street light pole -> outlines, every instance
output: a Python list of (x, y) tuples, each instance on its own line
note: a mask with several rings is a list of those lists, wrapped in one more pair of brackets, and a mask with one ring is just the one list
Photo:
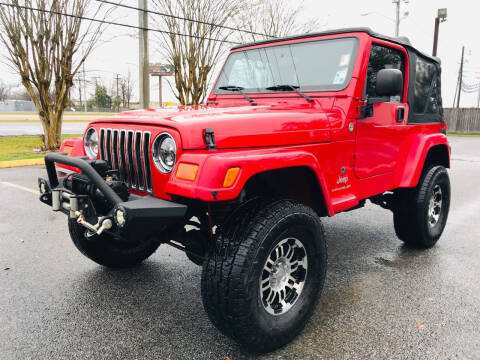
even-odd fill
[(432, 55), (437, 57), (438, 40), (439, 32), (439, 28), (440, 22), (442, 22), (446, 21), (447, 13), (447, 9), (445, 8), (441, 8), (443, 9), (438, 9), (438, 14), (436, 18), (435, 19), (434, 38)]
[(432, 55), (434, 56), (438, 56), (437, 55), (438, 40), (439, 28), (440, 20), (437, 16), (435, 19), (434, 38)]

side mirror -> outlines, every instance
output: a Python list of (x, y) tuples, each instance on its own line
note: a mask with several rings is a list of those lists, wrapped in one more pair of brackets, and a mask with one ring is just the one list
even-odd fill
[(377, 73), (376, 86), (376, 95), (381, 97), (394, 96), (401, 95), (403, 88), (403, 75), (401, 71), (397, 69), (382, 69)]

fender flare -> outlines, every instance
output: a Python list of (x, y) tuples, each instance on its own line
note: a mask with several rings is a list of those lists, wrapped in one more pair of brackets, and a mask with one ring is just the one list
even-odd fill
[[(186, 162), (199, 165), (199, 172), (194, 182), (178, 179), (172, 174), (165, 190), (167, 194), (186, 196), (206, 201), (223, 201), (232, 200), (238, 197), (248, 180), (258, 174), (272, 170), (294, 167), (308, 167), (315, 175), (323, 195), (326, 209), (330, 215), (334, 213), (324, 175), (317, 160), (313, 154), (304, 150), (292, 149), (269, 149), (262, 149), (234, 150), (211, 153), (202, 151), (197, 153), (189, 152), (183, 153), (178, 163)], [(228, 188), (223, 188), (223, 180), (228, 169), (233, 167), (240, 167), (240, 171), (233, 185)], [(175, 168), (173, 174), (177, 173)]]
[(433, 134), (414, 134), (410, 140), (405, 142), (404, 149), (409, 149), (408, 154), (401, 157), (402, 161), (397, 164), (397, 175), (395, 178), (396, 187), (415, 187), (418, 183), (429, 151), (435, 146), (445, 146), (448, 153), (448, 164), (450, 164), (450, 147), (448, 141), (447, 136), (441, 133), (435, 133)]

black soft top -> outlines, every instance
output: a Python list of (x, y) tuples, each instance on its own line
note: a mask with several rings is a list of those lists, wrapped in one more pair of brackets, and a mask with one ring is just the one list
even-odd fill
[(392, 37), (380, 34), (375, 32), (371, 29), (366, 27), (356, 27), (350, 28), (337, 29), (320, 32), (303, 34), (280, 38), (276, 38), (250, 43), (238, 45), (232, 48), (232, 50), (256, 45), (266, 44), (290, 40), (321, 36), (347, 33), (356, 32), (362, 32), (366, 33), (375, 38), (392, 42), (403, 46), (409, 49), (430, 60), (440, 64), (440, 60), (438, 57), (434, 57), (421, 52), (412, 45), (407, 37)]

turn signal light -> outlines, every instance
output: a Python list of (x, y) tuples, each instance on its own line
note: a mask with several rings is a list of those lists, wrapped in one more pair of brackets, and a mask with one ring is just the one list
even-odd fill
[(190, 181), (195, 181), (198, 172), (199, 166), (197, 165), (184, 163), (180, 163), (177, 170), (176, 175), (177, 178)]
[(239, 173), (240, 169), (239, 167), (235, 167), (233, 168), (229, 168), (226, 173), (224, 180), (223, 187), (229, 187), (233, 185)]

